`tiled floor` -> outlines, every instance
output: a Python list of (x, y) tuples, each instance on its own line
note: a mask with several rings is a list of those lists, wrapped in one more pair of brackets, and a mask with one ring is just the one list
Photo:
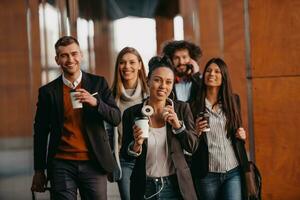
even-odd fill
[[(31, 194), (30, 189), (32, 178), (33, 171), (32, 170), (32, 149), (28, 150), (1, 150), (0, 153), (0, 200), (31, 200), (32, 198)], [(118, 189), (116, 183), (108, 183), (108, 200), (120, 200)], [(49, 194), (45, 193), (46, 194), (36, 194), (37, 200), (45, 200), (49, 199)]]

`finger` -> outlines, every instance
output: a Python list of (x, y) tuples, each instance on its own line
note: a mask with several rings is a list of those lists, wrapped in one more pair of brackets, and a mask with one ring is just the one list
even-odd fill
[(168, 114), (170, 114), (168, 110), (167, 112), (166, 109), (162, 114), (163, 119), (166, 120)]
[(208, 124), (208, 122), (206, 121), (200, 121), (198, 124), (199, 127), (206, 127)]
[(197, 123), (201, 123), (203, 121), (203, 117), (198, 117), (196, 120)]
[(79, 88), (75, 90), (82, 93), (88, 93), (88, 94), (90, 93), (86, 90), (82, 88)]
[(170, 105), (168, 105), (163, 108), (166, 109), (169, 111), (173, 111), (174, 110), (172, 106)]
[(136, 128), (138, 129), (135, 129), (134, 133), (134, 137), (135, 141), (139, 136), (141, 136), (143, 132), (142, 131), (140, 128)]

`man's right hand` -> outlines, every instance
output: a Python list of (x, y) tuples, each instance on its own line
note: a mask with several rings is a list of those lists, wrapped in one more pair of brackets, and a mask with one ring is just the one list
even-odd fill
[(36, 192), (44, 192), (45, 190), (46, 185), (47, 183), (47, 179), (45, 174), (44, 171), (36, 171), (33, 177), (31, 189), (31, 191)]
[(195, 60), (191, 59), (190, 58), (189, 65), (190, 63), (193, 67), (193, 74), (194, 74), (200, 71), (200, 68), (198, 64)]

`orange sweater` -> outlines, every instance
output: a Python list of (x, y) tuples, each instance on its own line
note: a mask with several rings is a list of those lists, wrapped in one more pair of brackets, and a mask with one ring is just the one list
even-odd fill
[[(71, 100), (70, 95), (70, 91), (72, 89), (63, 84), (63, 89), (64, 111), (64, 120), (62, 136), (60, 145), (59, 145), (57, 154), (54, 157), (67, 160), (89, 160), (88, 151), (84, 134), (84, 131), (82, 119), (82, 109), (73, 109)], [(76, 87), (80, 89), (81, 84)]]

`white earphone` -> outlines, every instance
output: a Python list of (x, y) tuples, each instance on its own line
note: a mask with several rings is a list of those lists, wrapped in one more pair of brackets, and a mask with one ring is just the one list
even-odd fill
[[(144, 116), (150, 117), (154, 112), (154, 110), (152, 106), (148, 105), (147, 104), (148, 100), (146, 100), (146, 102), (145, 100), (141, 111)], [(174, 107), (174, 103), (172, 99), (168, 98), (166, 99), (169, 104), (173, 107)]]

